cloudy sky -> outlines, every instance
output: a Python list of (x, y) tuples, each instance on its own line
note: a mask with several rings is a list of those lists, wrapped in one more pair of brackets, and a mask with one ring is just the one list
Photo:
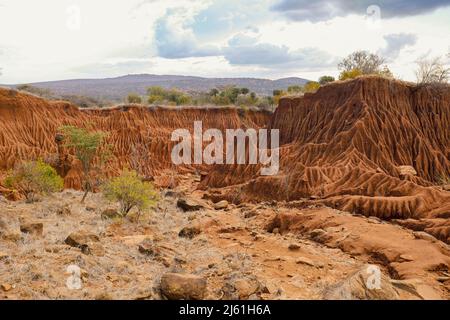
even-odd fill
[(450, 0), (315, 0), (76, 0), (0, 0), (0, 83), (19, 83), (76, 78), (100, 78), (143, 73), (189, 75), (216, 77), (262, 77), (274, 79), (291, 76), (315, 79), (324, 74), (338, 75), (337, 62), (352, 51), (363, 49), (378, 53), (387, 58), (391, 69), (397, 77), (407, 80), (414, 80), (415, 61), (424, 56), (446, 55), (450, 50)]

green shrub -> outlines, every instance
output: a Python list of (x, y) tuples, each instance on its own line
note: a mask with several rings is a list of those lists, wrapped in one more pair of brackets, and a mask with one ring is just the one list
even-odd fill
[(133, 104), (140, 104), (142, 103), (142, 99), (138, 94), (134, 93), (129, 93), (127, 97), (127, 102)]
[(309, 81), (311, 82), (306, 83), (304, 87), (304, 92), (306, 92), (308, 93), (317, 91), (320, 87), (320, 85), (319, 83), (314, 81)]
[(83, 188), (85, 192), (81, 201), (83, 203), (89, 191), (91, 191), (93, 187), (92, 182), (90, 178), (90, 174), (95, 157), (98, 156), (102, 159), (106, 159), (109, 155), (109, 150), (105, 150), (100, 154), (100, 147), (107, 136), (106, 132), (97, 131), (99, 132), (91, 132), (84, 128), (80, 128), (72, 126), (64, 126), (58, 129), (63, 133), (64, 139), (64, 147), (71, 149), (73, 149), (77, 158), (81, 162), (83, 173)]
[(318, 82), (322, 85), (324, 85), (328, 83), (336, 81), (335, 80), (335, 78), (331, 76), (325, 76), (327, 75), (320, 77)]
[(132, 208), (137, 207), (139, 212), (157, 204), (158, 194), (151, 183), (147, 182), (143, 182), (135, 171), (124, 170), (121, 175), (112, 179), (103, 185), (102, 191), (107, 199), (111, 201), (118, 201), (120, 204), (120, 214), (124, 217), (129, 213)]
[(59, 176), (54, 168), (40, 160), (36, 161), (26, 161), (17, 166), (11, 171), (10, 171), (5, 180), (5, 184), (8, 188), (12, 188), (24, 193), (27, 200), (31, 202), (35, 201), (35, 197), (38, 195), (45, 195), (54, 192), (62, 191), (63, 185), (63, 179)]
[(342, 80), (353, 79), (357, 77), (362, 75), (363, 73), (358, 69), (353, 69), (349, 71), (342, 71), (339, 77), (339, 80)]

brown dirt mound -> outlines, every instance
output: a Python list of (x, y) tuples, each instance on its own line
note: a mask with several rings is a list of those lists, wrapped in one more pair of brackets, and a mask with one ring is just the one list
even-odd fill
[[(219, 197), (237, 202), (272, 199), (283, 200), (294, 200), (311, 197), (329, 206), (343, 210), (376, 216), (385, 219), (392, 219), (449, 217), (450, 209), (450, 193), (437, 186), (440, 177), (450, 176), (450, 87), (421, 87), (377, 77), (363, 77), (356, 80), (331, 84), (321, 88), (316, 94), (308, 94), (303, 97), (282, 99), (279, 107), (271, 119), (270, 128), (280, 129), (280, 170), (278, 176), (264, 177), (258, 175), (259, 166), (248, 166), (244, 168), (228, 168), (223, 166), (218, 170), (214, 170), (203, 183), (204, 187), (218, 187)], [(447, 231), (439, 230), (440, 239), (448, 235), (448, 226), (444, 226)]]

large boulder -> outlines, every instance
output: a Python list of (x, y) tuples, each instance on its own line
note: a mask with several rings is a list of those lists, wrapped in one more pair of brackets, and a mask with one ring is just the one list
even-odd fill
[(207, 288), (207, 280), (199, 276), (190, 274), (171, 273), (167, 273), (162, 276), (160, 288), (161, 288), (161, 293), (170, 300), (201, 300), (205, 297)]

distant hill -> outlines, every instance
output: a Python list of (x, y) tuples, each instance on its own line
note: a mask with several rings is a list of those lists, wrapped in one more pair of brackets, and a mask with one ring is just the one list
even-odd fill
[(115, 78), (99, 79), (82, 79), (32, 83), (31, 85), (41, 88), (48, 89), (56, 95), (63, 96), (73, 95), (90, 97), (95, 99), (116, 101), (121, 100), (131, 92), (135, 92), (144, 95), (148, 86), (160, 86), (166, 88), (178, 88), (184, 91), (193, 92), (208, 91), (213, 88), (218, 88), (233, 85), (240, 87), (246, 87), (260, 95), (271, 95), (274, 89), (285, 89), (292, 85), (304, 85), (309, 80), (293, 77), (274, 80), (251, 78), (207, 78), (188, 76), (140, 74), (142, 75), (128, 75)]

